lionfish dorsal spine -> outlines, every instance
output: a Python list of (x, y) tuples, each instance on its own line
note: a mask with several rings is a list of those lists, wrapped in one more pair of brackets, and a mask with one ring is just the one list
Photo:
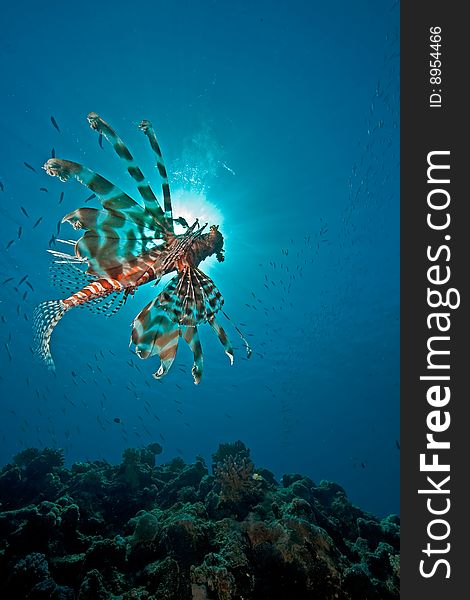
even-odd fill
[(90, 112), (87, 117), (90, 127), (102, 135), (112, 146), (116, 154), (125, 164), (128, 173), (136, 183), (139, 194), (143, 201), (146, 209), (153, 215), (157, 222), (161, 225), (165, 225), (165, 216), (156, 196), (141, 169), (135, 160), (129, 149), (113, 128), (96, 113)]
[(166, 221), (170, 224), (171, 231), (174, 231), (171, 196), (167, 172), (163, 159), (162, 153), (154, 130), (151, 122), (147, 120), (143, 120), (139, 126), (139, 127), (148, 138), (150, 145), (156, 159), (157, 167), (160, 176), (162, 180), (162, 189), (164, 204), (164, 212)]

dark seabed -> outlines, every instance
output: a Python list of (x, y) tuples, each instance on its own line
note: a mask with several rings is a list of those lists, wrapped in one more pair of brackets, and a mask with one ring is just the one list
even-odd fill
[[(283, 579), (275, 587), (282, 598), (397, 598), (399, 517), (399, 487), (399, 4), (391, 2), (188, 2), (116, 2), (77, 4), (18, 2), (4, 7), (0, 59), (2, 86), (0, 188), (1, 241), (0, 246), (1, 421), (0, 474), (0, 563), (7, 597), (78, 598), (278, 598), (261, 574), (278, 567)], [(51, 249), (70, 251), (56, 240), (80, 237), (61, 217), (80, 206), (99, 207), (98, 199), (78, 183), (50, 178), (41, 167), (52, 155), (86, 164), (135, 196), (135, 187), (108, 143), (91, 130), (85, 116), (95, 110), (118, 131), (158, 190), (158, 177), (148, 144), (138, 127), (142, 119), (152, 120), (168, 167), (175, 216), (218, 224), (225, 237), (225, 262), (210, 258), (201, 264), (224, 295), (226, 312), (243, 331), (254, 352), (249, 361), (233, 324), (222, 320), (236, 350), (232, 367), (209, 325), (200, 326), (205, 371), (198, 387), (191, 377), (192, 355), (182, 343), (169, 375), (156, 382), (157, 358), (141, 361), (128, 346), (131, 321), (161, 289), (143, 286), (113, 318), (76, 308), (60, 322), (51, 340), (56, 372), (51, 374), (33, 356), (32, 312), (40, 302), (62, 297), (50, 280)], [(252, 454), (234, 452), (214, 460), (218, 445), (242, 440)], [(229, 499), (222, 470), (233, 470), (242, 491)], [(312, 573), (328, 587), (314, 588)], [(139, 530), (151, 529), (138, 541)]]

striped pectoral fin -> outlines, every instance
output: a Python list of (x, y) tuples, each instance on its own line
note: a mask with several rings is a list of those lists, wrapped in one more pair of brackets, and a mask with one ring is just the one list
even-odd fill
[(217, 334), (219, 340), (223, 346), (225, 352), (229, 358), (231, 366), (233, 365), (234, 359), (234, 354), (233, 349), (226, 333), (222, 326), (213, 318), (208, 321), (211, 326)]
[(161, 363), (157, 371), (153, 375), (154, 378), (158, 380), (162, 378), (170, 369), (175, 359), (177, 351), (180, 332), (180, 328), (176, 327), (166, 335), (161, 336), (155, 340), (155, 344)]
[(178, 273), (177, 285), (171, 295), (172, 305), (171, 309), (174, 313), (175, 317), (182, 325), (193, 326), (203, 323), (212, 318), (222, 306), (224, 301), (220, 293), (210, 278), (197, 268), (188, 267)]
[(212, 318), (222, 307), (224, 303), (223, 297), (211, 278), (209, 277), (199, 269), (194, 269), (194, 277), (201, 291), (201, 293), (204, 303), (204, 311), (207, 319)]
[(203, 371), (203, 353), (197, 328), (198, 327), (185, 327), (184, 330), (183, 337), (188, 344), (193, 354), (194, 360), (192, 371), (193, 378), (196, 385), (198, 385), (202, 377)]
[(162, 378), (169, 370), (176, 356), (177, 349), (180, 332), (178, 324), (173, 321), (165, 310), (161, 307), (157, 299), (147, 305), (134, 320), (131, 341), (136, 347), (136, 353), (140, 358), (145, 359), (156, 354), (160, 357), (161, 363), (160, 367), (154, 375), (156, 379)]

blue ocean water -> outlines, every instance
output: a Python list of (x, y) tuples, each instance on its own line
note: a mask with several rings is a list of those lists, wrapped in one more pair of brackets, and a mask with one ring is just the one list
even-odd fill
[[(67, 462), (101, 457), (116, 463), (125, 447), (159, 441), (164, 447), (163, 461), (180, 454), (189, 462), (198, 454), (208, 458), (220, 442), (243, 440), (251, 449), (255, 463), (270, 469), (278, 476), (291, 471), (341, 483), (354, 503), (379, 515), (399, 511), (399, 268), (399, 79), (398, 6), (392, 2), (216, 1), (90, 2), (68, 5), (52, 0), (46, 4), (20, 1), (4, 5), (0, 57), (2, 84), (0, 188), (1, 242), (0, 251), (1, 465), (23, 448), (33, 446), (64, 447)], [(192, 384), (190, 352), (181, 344), (175, 366), (161, 383), (150, 376), (159, 367), (155, 359), (140, 361), (128, 348), (131, 320), (159, 292), (153, 287), (140, 288), (117, 315), (109, 319), (79, 308), (66, 315), (53, 334), (52, 349), (58, 370), (52, 376), (32, 356), (32, 311), (40, 301), (61, 297), (49, 282), (49, 243), (53, 235), (66, 239), (79, 237), (66, 223), (57, 229), (63, 215), (82, 205), (91, 193), (74, 181), (63, 183), (46, 175), (41, 166), (52, 154), (88, 165), (131, 193), (132, 183), (108, 144), (99, 145), (85, 118), (93, 110), (115, 127), (157, 187), (158, 178), (146, 141), (137, 126), (143, 118), (153, 121), (168, 165), (176, 215), (219, 223), (226, 239), (226, 261), (201, 264), (224, 295), (226, 312), (245, 331), (254, 352), (249, 361), (231, 324), (225, 326), (237, 350), (232, 368), (209, 326), (201, 328), (206, 368), (200, 386)]]

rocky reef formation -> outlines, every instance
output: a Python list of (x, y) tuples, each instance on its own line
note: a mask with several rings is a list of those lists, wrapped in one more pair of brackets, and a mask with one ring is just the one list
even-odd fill
[(162, 449), (157, 443), (142, 449), (126, 449), (120, 466), (101, 461), (77, 463), (65, 469), (62, 452), (52, 449), (26, 449), (0, 472), (0, 597), (5, 598), (68, 600), (334, 600), (390, 600), (399, 598), (399, 517), (392, 515), (380, 520), (352, 505), (340, 485), (322, 480), (319, 484), (300, 474), (285, 475), (279, 484), (268, 470), (256, 467), (242, 441), (218, 446), (210, 471), (201, 457), (188, 466), (179, 457), (166, 464), (155, 464)]

